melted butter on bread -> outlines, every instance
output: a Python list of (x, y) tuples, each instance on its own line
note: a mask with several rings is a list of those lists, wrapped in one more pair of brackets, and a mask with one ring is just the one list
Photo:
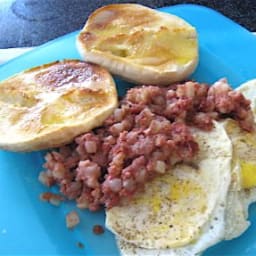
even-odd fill
[(112, 4), (101, 8), (95, 11), (88, 19), (85, 26), (77, 38), (77, 44), (81, 54), (88, 61), (100, 64), (109, 69), (109, 71), (131, 81), (138, 83), (163, 84), (169, 84), (172, 82), (182, 80), (186, 78), (193, 72), (197, 65), (198, 57), (197, 34), (195, 28), (177, 16), (161, 12), (136, 4)]
[(113, 109), (117, 106), (117, 94), (114, 82), (111, 75), (104, 68), (81, 61), (73, 60), (64, 60), (66, 61), (52, 63), (30, 69), (14, 76), (0, 83), (0, 130), (1, 134), (0, 143), (0, 147), (4, 149), (16, 151), (29, 151), (55, 147), (71, 142), (74, 137), (101, 125), (106, 118), (111, 114)]

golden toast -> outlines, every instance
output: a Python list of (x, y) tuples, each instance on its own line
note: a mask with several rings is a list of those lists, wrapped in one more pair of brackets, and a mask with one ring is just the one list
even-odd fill
[(106, 118), (111, 114), (113, 109), (117, 106), (117, 93), (114, 81), (108, 71), (97, 65), (75, 60), (65, 60), (36, 67), (15, 75), (1, 82), (0, 83), (0, 148), (13, 151), (28, 151), (37, 150), (55, 147), (71, 142), (74, 137), (101, 125)]
[(106, 68), (112, 73), (132, 82), (143, 84), (150, 84), (165, 85), (174, 82), (184, 80), (195, 70), (198, 60), (198, 50), (197, 33), (194, 27), (179, 17), (148, 8), (137, 4), (111, 4), (98, 9), (90, 15), (84, 27), (77, 38), (77, 46), (82, 57), (87, 61), (99, 64)]

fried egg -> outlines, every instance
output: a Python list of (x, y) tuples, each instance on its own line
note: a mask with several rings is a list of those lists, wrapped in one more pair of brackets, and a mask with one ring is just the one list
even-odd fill
[[(250, 222), (248, 220), (248, 208), (250, 204), (256, 201), (256, 131), (251, 132), (247, 132), (241, 129), (234, 120), (229, 119), (223, 122), (223, 125), (232, 143), (233, 153), (231, 175), (232, 176), (229, 195), (228, 194), (226, 213), (226, 229), (225, 239), (232, 239), (239, 236), (250, 226)], [(251, 107), (253, 111), (255, 119), (256, 121), (256, 78), (243, 84), (235, 90), (237, 90), (243, 93), (246, 98), (251, 100)]]
[[(235, 164), (238, 165), (237, 170), (240, 170), (240, 188), (244, 190), (251, 190), (253, 191), (256, 186), (256, 129), (251, 133), (246, 132), (240, 129), (240, 127), (235, 127), (233, 122), (229, 121), (228, 125), (226, 127), (228, 133), (232, 142), (234, 154), (235, 154), (234, 159)], [(245, 97), (251, 101), (251, 106), (254, 116), (254, 120), (256, 120), (256, 79), (246, 82), (236, 89), (245, 95)]]
[(148, 249), (137, 246), (131, 243), (117, 237), (117, 244), (120, 251), (121, 255), (126, 256), (134, 255), (141, 256), (149, 256), (153, 255), (160, 256), (187, 256), (198, 255), (206, 249), (222, 240), (225, 233), (225, 204), (220, 201), (215, 207), (210, 217), (208, 222), (204, 225), (200, 231), (200, 235), (198, 239), (184, 246), (174, 248), (166, 249)]
[[(146, 248), (149, 254), (153, 254), (160, 249), (161, 255), (179, 250), (178, 248), (182, 248), (187, 252), (191, 251), (194, 246), (194, 252), (199, 252), (222, 238), (224, 234), (225, 228), (224, 222), (226, 198), (231, 179), (231, 171), (232, 145), (224, 129), (219, 124), (215, 123), (214, 129), (210, 132), (195, 131), (200, 151), (192, 166), (184, 164), (178, 165), (163, 176), (157, 178), (150, 183), (145, 185), (145, 191), (139, 194), (128, 204), (125, 203), (119, 207), (114, 207), (107, 211), (106, 226), (119, 237), (120, 249), (129, 247), (140, 250), (138, 247)], [(216, 139), (223, 142), (219, 144), (215, 143)], [(186, 249), (187, 244), (191, 246)], [(147, 249), (154, 249), (153, 251)]]

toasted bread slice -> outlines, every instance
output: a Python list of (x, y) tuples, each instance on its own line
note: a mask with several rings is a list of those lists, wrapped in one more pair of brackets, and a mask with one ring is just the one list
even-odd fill
[(91, 129), (101, 125), (105, 119), (109, 116), (117, 105), (117, 93), (114, 81), (108, 71), (97, 65), (75, 60), (65, 60), (44, 65), (27, 70), (5, 80), (0, 83), (0, 148), (13, 151), (30, 151), (50, 148), (59, 146), (71, 142), (74, 137)]
[(194, 27), (193, 27), (182, 19), (176, 16), (158, 11), (136, 4), (111, 4), (98, 9), (91, 14), (82, 30), (77, 38), (77, 47), (82, 57), (87, 61), (99, 64), (106, 68), (112, 73), (120, 76), (129, 81), (141, 84), (151, 84), (164, 85), (186, 79), (195, 69), (198, 62), (198, 50), (197, 33)]

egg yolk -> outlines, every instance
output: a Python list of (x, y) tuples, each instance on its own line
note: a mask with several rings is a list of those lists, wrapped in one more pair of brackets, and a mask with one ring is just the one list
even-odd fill
[(248, 189), (251, 188), (256, 187), (256, 164), (248, 161), (240, 161), (241, 171), (242, 186), (244, 189)]

